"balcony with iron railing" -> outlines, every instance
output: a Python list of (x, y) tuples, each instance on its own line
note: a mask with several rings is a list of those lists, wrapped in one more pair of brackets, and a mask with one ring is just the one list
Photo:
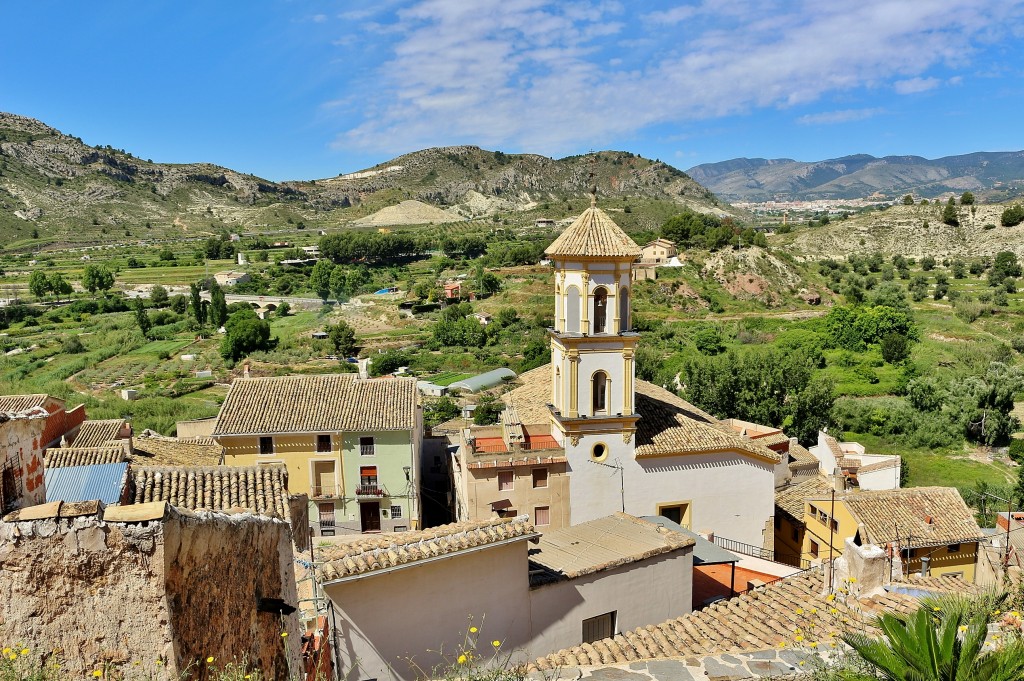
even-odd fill
[(386, 490), (381, 486), (375, 483), (370, 484), (362, 484), (356, 487), (355, 494), (358, 499), (362, 498), (371, 499), (378, 499), (387, 495)]
[(360, 444), (359, 446), (360, 456), (371, 456), (375, 455), (375, 445), (371, 444)]

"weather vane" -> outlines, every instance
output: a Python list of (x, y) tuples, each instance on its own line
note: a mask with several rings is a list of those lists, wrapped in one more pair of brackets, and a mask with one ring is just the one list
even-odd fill
[(591, 184), (591, 208), (596, 208), (597, 204), (597, 188), (595, 168), (596, 168), (597, 155), (595, 154), (591, 160), (591, 167), (589, 175), (589, 179)]

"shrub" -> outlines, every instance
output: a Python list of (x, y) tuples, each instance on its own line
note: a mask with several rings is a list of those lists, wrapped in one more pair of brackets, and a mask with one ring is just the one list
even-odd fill
[(905, 360), (910, 356), (911, 342), (905, 335), (897, 333), (889, 333), (883, 337), (880, 343), (880, 347), (882, 356), (885, 361), (891, 364), (896, 364)]
[(1008, 450), (1008, 454), (1011, 459), (1019, 463), (1024, 463), (1024, 439), (1015, 439), (1011, 441)]
[(65, 354), (79, 354), (85, 352), (85, 347), (77, 336), (69, 336), (62, 342), (61, 352)]
[(1005, 209), (1002, 214), (1000, 219), (1001, 223), (1004, 227), (1010, 227), (1018, 225), (1022, 222), (1024, 222), (1024, 205), (1016, 204)]

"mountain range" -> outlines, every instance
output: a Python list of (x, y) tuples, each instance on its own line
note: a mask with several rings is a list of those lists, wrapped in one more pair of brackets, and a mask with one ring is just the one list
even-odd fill
[(446, 209), (457, 220), (528, 212), (560, 218), (580, 210), (592, 185), (597, 185), (600, 200), (618, 205), (635, 225), (653, 228), (684, 205), (703, 211), (730, 212), (730, 208), (680, 170), (662, 162), (619, 151), (604, 151), (559, 159), (532, 154), (510, 154), (467, 146), (433, 148), (407, 154), (365, 170), (323, 179), (274, 182), (210, 163), (166, 164), (143, 159), (111, 146), (90, 146), (35, 119), (0, 112), (0, 238), (8, 247), (109, 242), (114, 236), (143, 237), (199, 236), (223, 232), (342, 226), (412, 199)]
[(887, 156), (882, 158), (861, 154), (814, 162), (805, 162), (788, 159), (741, 158), (695, 166), (687, 171), (688, 175), (724, 200), (734, 202), (757, 202), (775, 200), (851, 199), (873, 197), (892, 200), (909, 193), (930, 199), (949, 192), (958, 194), (969, 190), (985, 200), (1000, 201), (1024, 194), (1024, 151), (1009, 152), (979, 152), (930, 160), (917, 156)]

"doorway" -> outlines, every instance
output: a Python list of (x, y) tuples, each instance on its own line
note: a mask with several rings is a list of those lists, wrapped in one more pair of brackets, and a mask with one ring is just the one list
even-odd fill
[(380, 502), (360, 502), (361, 531), (365, 533), (370, 532), (381, 532), (380, 509)]

